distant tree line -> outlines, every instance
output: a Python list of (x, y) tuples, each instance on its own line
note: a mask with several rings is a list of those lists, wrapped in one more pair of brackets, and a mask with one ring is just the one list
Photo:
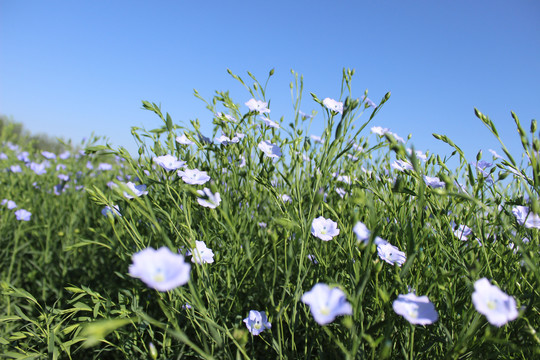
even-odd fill
[(0, 143), (3, 144), (10, 142), (14, 144), (25, 144), (26, 149), (32, 148), (35, 152), (44, 150), (52, 152), (59, 153), (66, 150), (73, 151), (74, 149), (70, 141), (66, 142), (61, 139), (53, 138), (43, 133), (37, 134), (32, 134), (29, 130), (25, 128), (23, 124), (10, 119), (6, 116), (0, 114)]

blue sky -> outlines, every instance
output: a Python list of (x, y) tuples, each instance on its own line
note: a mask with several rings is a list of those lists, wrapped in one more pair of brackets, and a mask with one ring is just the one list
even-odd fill
[[(491, 117), (512, 152), (520, 155), (519, 141), (510, 113), (513, 109), (528, 129), (531, 119), (538, 117), (540, 97), (540, 2), (536, 1), (257, 1), (36, 1), (0, 0), (0, 113), (25, 124), (28, 129), (78, 141), (92, 132), (108, 137), (114, 146), (124, 146), (135, 153), (135, 145), (130, 132), (131, 125), (151, 129), (161, 125), (157, 116), (141, 109), (141, 99), (160, 103), (176, 123), (189, 124), (189, 120), (199, 118), (206, 133), (210, 131), (211, 114), (193, 94), (194, 87), (205, 98), (211, 98), (215, 90), (229, 90), (236, 103), (244, 104), (251, 96), (226, 72), (227, 68), (247, 79), (248, 69), (263, 82), (272, 67), (276, 70), (267, 90), (272, 102), (272, 118), (290, 120), (292, 113), (289, 88), (291, 68), (304, 76), (305, 95), (302, 110), (306, 113), (320, 108), (310, 100), (309, 91), (322, 98), (339, 96), (342, 68), (356, 68), (352, 91), (359, 97), (368, 88), (370, 98), (377, 102), (389, 90), (393, 95), (372, 124), (387, 127), (404, 138), (412, 132), (411, 143), (418, 149), (449, 155), (450, 148), (432, 137), (432, 133), (446, 134), (463, 149), (472, 162), (478, 150), (494, 149), (502, 154), (497, 142), (474, 115), (474, 107)], [(319, 112), (311, 131), (319, 136), (322, 131), (323, 118)]]

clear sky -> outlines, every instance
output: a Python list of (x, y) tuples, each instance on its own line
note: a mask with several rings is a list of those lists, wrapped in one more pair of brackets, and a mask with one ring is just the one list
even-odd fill
[[(343, 67), (356, 68), (353, 90), (358, 97), (368, 88), (370, 98), (377, 102), (389, 90), (391, 97), (372, 124), (387, 127), (402, 137), (412, 133), (411, 143), (418, 149), (449, 155), (450, 148), (432, 137), (432, 133), (446, 134), (463, 149), (471, 162), (480, 148), (490, 160), (486, 149), (493, 148), (502, 154), (497, 142), (474, 115), (474, 107), (491, 117), (513, 153), (520, 154), (519, 140), (509, 111), (514, 110), (528, 130), (530, 121), (540, 114), (540, 2), (533, 0), (498, 1), (459, 0), (445, 1), (155, 1), (56, 1), (0, 0), (0, 113), (23, 123), (30, 131), (79, 140), (92, 132), (108, 137), (113, 145), (136, 149), (129, 129), (134, 125), (151, 129), (161, 125), (157, 116), (141, 109), (141, 99), (160, 103), (176, 123), (189, 124), (190, 119), (199, 118), (206, 133), (210, 132), (211, 114), (193, 94), (194, 87), (206, 98), (211, 98), (215, 90), (230, 90), (234, 101), (243, 105), (251, 95), (226, 73), (227, 68), (247, 79), (248, 69), (263, 82), (271, 68), (276, 70), (268, 87), (273, 119), (291, 119), (292, 109), (288, 84), (292, 80), (291, 69), (305, 76), (305, 94), (302, 110), (307, 113), (320, 107), (310, 100), (309, 91), (320, 97), (338, 98)], [(322, 131), (323, 116), (318, 114), (311, 131), (319, 136)]]

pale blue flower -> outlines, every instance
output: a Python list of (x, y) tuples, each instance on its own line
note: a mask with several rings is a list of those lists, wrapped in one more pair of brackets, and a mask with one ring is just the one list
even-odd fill
[(185, 134), (181, 134), (183, 135), (176, 137), (176, 142), (177, 142), (182, 145), (190, 145), (194, 144), (194, 142), (188, 139), (186, 135)]
[(231, 122), (236, 122), (236, 119), (232, 116), (228, 114), (220, 113), (222, 112), (218, 112), (214, 115), (216, 115), (216, 117), (223, 117), (230, 121)]
[(364, 101), (365, 101), (366, 107), (370, 107), (377, 108), (377, 105), (371, 100), (364, 95), (363, 94), (361, 98), (363, 102)]
[(120, 212), (119, 213), (119, 209), (118, 205), (113, 205), (112, 207), (107, 205), (101, 211), (102, 215), (107, 216), (110, 214), (114, 217), (115, 216), (122, 216)]
[(336, 188), (335, 190), (341, 198), (345, 198), (343, 197), (348, 193), (342, 188)]
[[(421, 151), (420, 150), (416, 150), (415, 153), (416, 157), (424, 162), (428, 161), (427, 160), (427, 155), (426, 155)], [(412, 153), (412, 150), (409, 148), (406, 150), (409, 155), (413, 154)]]
[(58, 178), (63, 181), (67, 181), (65, 182), (69, 181), (70, 177), (68, 175), (64, 174), (58, 174), (57, 177)]
[(22, 172), (21, 166), (19, 165), (14, 165), (10, 166), (10, 168), (11, 172), (15, 173), (19, 173)]
[(280, 148), (276, 145), (267, 140), (263, 141), (262, 141), (258, 144), (258, 148), (265, 153), (266, 156), (274, 159), (278, 159), (282, 154)]
[(280, 197), (284, 203), (289, 202), (287, 203), (292, 203), (292, 199), (289, 195), (285, 194), (281, 194)]
[(204, 190), (197, 190), (197, 192), (201, 197), (197, 198), (197, 202), (202, 206), (214, 209), (215, 208), (220, 204), (221, 200), (220, 194), (217, 192), (213, 194), (210, 189), (206, 188), (202, 189)]
[(540, 218), (537, 214), (530, 212), (529, 207), (523, 206), (517, 206), (512, 209), (513, 216), (514, 214), (519, 225), (525, 226), (527, 228), (535, 228), (540, 229)]
[(303, 120), (309, 119), (313, 118), (313, 115), (304, 113), (305, 112), (299, 111), (299, 114)]
[(405, 253), (400, 251), (398, 248), (385, 241), (377, 243), (377, 249), (379, 257), (386, 262), (392, 265), (396, 264), (400, 267), (406, 261), (406, 257)]
[(26, 163), (30, 162), (29, 155), (30, 154), (26, 151), (23, 151), (17, 155), (17, 159)]
[(24, 209), (20, 209), (14, 212), (17, 220), (22, 221), (30, 221), (32, 213)]
[(98, 166), (98, 170), (103, 171), (108, 171), (113, 169), (113, 166), (111, 164), (107, 163), (100, 163)]
[(270, 109), (267, 108), (268, 103), (258, 100), (256, 100), (252, 98), (247, 102), (245, 104), (249, 109), (251, 111), (256, 111), (260, 114), (265, 113), (270, 113)]
[(323, 144), (324, 142), (322, 138), (322, 137), (315, 135), (310, 135), (310, 138), (316, 143)]
[(231, 142), (231, 139), (228, 137), (222, 134), (220, 137), (216, 137), (215, 140), (218, 144), (222, 145), (226, 145)]
[(131, 193), (126, 192), (125, 190), (123, 194), (127, 199), (132, 199), (135, 197), (131, 194), (132, 193), (137, 197), (139, 197), (143, 195), (147, 195), (149, 191), (146, 191), (147, 186), (143, 184), (144, 185), (136, 185), (132, 182), (127, 182), (129, 183), (125, 184)]
[(359, 221), (360, 222), (357, 222), (353, 228), (353, 231), (357, 237), (357, 240), (366, 244), (368, 243), (370, 235), (370, 231), (368, 229), (366, 225)]
[(340, 113), (341, 115), (343, 112), (343, 103), (330, 98), (325, 98), (323, 101), (323, 105), (329, 109), (329, 110)]
[(41, 153), (43, 157), (44, 156), (46, 159), (53, 160), (51, 159), (56, 159), (56, 154), (51, 152), (46, 151), (42, 151)]
[(268, 126), (272, 128), (280, 129), (280, 125), (276, 122), (273, 121), (267, 117), (263, 116), (261, 116), (260, 119), (264, 122), (266, 126)]
[(322, 283), (318, 283), (309, 291), (303, 294), (301, 301), (305, 304), (310, 306), (311, 313), (317, 323), (323, 325), (333, 322), (336, 317), (342, 315), (352, 315), (352, 306), (347, 301), (345, 293), (337, 287), (331, 288), (326, 284)]
[(61, 153), (59, 156), (60, 159), (64, 160), (68, 159), (71, 155), (72, 154), (68, 151), (64, 151), (66, 152)]
[(438, 321), (438, 314), (433, 303), (430, 302), (427, 296), (418, 296), (414, 293), (404, 294), (400, 294), (397, 299), (393, 301), (393, 308), (396, 313), (404, 317), (409, 323), (417, 325), (428, 325)]
[(252, 310), (249, 313), (248, 317), (243, 320), (250, 333), (253, 335), (259, 335), (263, 330), (271, 328), (271, 323), (267, 321), (267, 317), (264, 311), (258, 312), (260, 311)]
[(211, 179), (205, 171), (201, 171), (197, 169), (190, 169), (186, 168), (184, 171), (180, 170), (179, 169), (178, 174), (182, 179), (185, 183), (192, 185), (200, 185), (204, 184)]
[(38, 175), (42, 175), (46, 173), (46, 164), (44, 163), (39, 163), (31, 162), (29, 166), (30, 166), (30, 169), (36, 173)]
[(168, 171), (171, 171), (176, 170), (186, 165), (185, 161), (178, 160), (177, 158), (169, 154), (161, 156), (155, 157), (154, 156), (153, 160), (156, 164), (160, 166), (164, 169)]
[(1, 203), (0, 204), (2, 205), (6, 205), (9, 210), (11, 210), (15, 208), (17, 208), (17, 204), (12, 200), (3, 199)]
[(93, 165), (91, 161), (87, 161), (86, 168), (90, 170), (93, 170), (94, 169)]
[(440, 188), (445, 187), (445, 182), (441, 181), (438, 177), (432, 177), (424, 175), (423, 178), (426, 184), (427, 185), (433, 188)]
[(502, 159), (502, 155), (501, 157), (495, 150), (489, 149), (488, 151), (491, 153), (494, 159)]
[(312, 235), (324, 241), (332, 240), (333, 237), (339, 235), (340, 231), (337, 226), (337, 223), (331, 220), (332, 219), (327, 219), (321, 216), (313, 220), (311, 230)]
[(196, 241), (196, 247), (188, 251), (187, 255), (192, 255), (191, 261), (198, 264), (207, 263), (214, 263), (214, 258), (213, 260), (214, 255), (213, 251), (207, 247), (204, 241)]
[(163, 292), (171, 290), (179, 286), (186, 284), (189, 280), (191, 265), (185, 262), (184, 256), (171, 252), (166, 246), (156, 250), (150, 247), (143, 250), (133, 255), (132, 260), (133, 264), (129, 266), (129, 275), (133, 277), (139, 278), (148, 286), (159, 291)]
[(1, 152), (0, 155), (0, 160), (7, 160), (8, 158), (8, 157), (5, 153)]
[(401, 160), (395, 160), (391, 165), (391, 167), (401, 172), (403, 172), (406, 170), (414, 170), (412, 164), (407, 161)]
[(384, 136), (385, 133), (389, 132), (389, 130), (388, 128), (384, 128), (377, 126), (375, 126), (371, 128), (371, 132), (375, 134), (380, 136)]
[(468, 240), (468, 236), (471, 235), (472, 231), (468, 226), (464, 225), (459, 225), (457, 229), (454, 230), (454, 234), (458, 239), (462, 241), (466, 241)]
[(486, 316), (488, 322), (495, 326), (500, 327), (508, 322), (518, 318), (518, 313), (515, 299), (502, 291), (496, 286), (491, 284), (489, 280), (485, 278), (483, 278), (476, 281), (474, 285), (475, 290), (472, 295), (472, 301), (477, 311)]

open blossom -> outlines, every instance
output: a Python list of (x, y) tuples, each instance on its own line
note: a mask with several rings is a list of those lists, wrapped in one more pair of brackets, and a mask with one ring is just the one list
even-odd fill
[(196, 247), (192, 249), (186, 254), (188, 255), (192, 255), (192, 257), (191, 261), (198, 264), (207, 263), (213, 263), (214, 261), (213, 257), (214, 255), (213, 251), (207, 247), (204, 241), (196, 241)]
[(280, 125), (272, 120), (264, 116), (260, 117), (260, 118), (265, 124), (267, 126), (278, 129), (280, 128)]
[(236, 119), (232, 116), (228, 114), (220, 113), (222, 112), (218, 112), (214, 115), (216, 115), (216, 117), (223, 117), (232, 122), (236, 122)]
[(192, 185), (200, 185), (204, 184), (208, 181), (210, 180), (210, 176), (208, 176), (207, 172), (198, 170), (199, 169), (187, 169), (187, 167), (184, 171), (178, 170), (178, 174), (182, 179), (185, 183)]
[(426, 184), (427, 185), (433, 188), (440, 188), (445, 186), (445, 182), (441, 181), (438, 177), (432, 177), (424, 175), (423, 177)]
[(175, 141), (182, 145), (190, 145), (194, 144), (194, 142), (188, 139), (186, 135), (184, 134), (180, 135), (182, 136), (177, 136)]
[(285, 204), (285, 202), (292, 203), (292, 199), (289, 195), (285, 194), (281, 194), (280, 197)]
[(62, 152), (59, 156), (60, 159), (64, 160), (68, 159), (71, 155), (72, 154), (68, 151), (64, 151), (66, 152)]
[(10, 171), (14, 173), (18, 173), (22, 172), (21, 166), (19, 165), (14, 165), (10, 166)]
[(129, 266), (129, 275), (139, 278), (148, 286), (162, 292), (168, 291), (185, 284), (189, 281), (191, 265), (186, 263), (182, 255), (173, 253), (166, 246), (156, 250), (150, 247), (143, 250), (133, 255), (132, 260), (133, 264)]
[(406, 320), (412, 324), (423, 325), (428, 325), (436, 322), (438, 318), (438, 314), (433, 304), (429, 300), (427, 296), (418, 296), (413, 293), (410, 293), (405, 295), (401, 294), (398, 297), (393, 303), (393, 310), (399, 315), (403, 316)]
[(323, 101), (323, 105), (329, 109), (329, 110), (337, 112), (342, 114), (343, 112), (343, 103), (330, 98), (325, 98)]
[(459, 240), (466, 241), (468, 240), (468, 236), (471, 235), (472, 231), (468, 226), (464, 225), (459, 225), (459, 227), (458, 228), (454, 230), (454, 234)]
[(323, 144), (324, 142), (322, 138), (322, 137), (315, 135), (310, 135), (310, 138), (316, 143)]
[(495, 150), (489, 149), (488, 150), (492, 155), (494, 159), (502, 159), (502, 155), (501, 157)]
[(111, 164), (107, 163), (100, 163), (98, 166), (98, 170), (103, 171), (109, 171), (113, 169), (113, 166)]
[(517, 222), (521, 225), (525, 226), (527, 228), (535, 228), (540, 229), (540, 218), (537, 214), (530, 212), (529, 207), (523, 206), (517, 206), (512, 209), (513, 214), (516, 218)]
[(329, 219), (325, 218), (321, 216), (313, 220), (311, 230), (312, 235), (324, 241), (328, 241), (339, 234), (340, 232), (337, 226), (337, 223)]
[[(415, 153), (416, 157), (424, 162), (428, 161), (427, 160), (427, 155), (425, 155), (422, 151), (418, 150), (416, 150)], [(412, 149), (408, 148), (406, 150), (409, 155), (413, 154), (412, 153)]]
[(331, 288), (326, 284), (322, 283), (318, 283), (309, 291), (303, 294), (302, 299), (301, 297), (302, 302), (310, 306), (311, 313), (317, 323), (323, 325), (333, 322), (336, 317), (342, 315), (352, 315), (352, 305), (347, 301), (345, 293), (337, 287)]
[(217, 191), (214, 195), (209, 188), (205, 188), (202, 190), (197, 190), (197, 193), (202, 196), (198, 198), (197, 197), (197, 202), (202, 206), (214, 209), (215, 208), (219, 205), (221, 201), (220, 195)]
[(379, 257), (383, 260), (391, 265), (398, 264), (396, 265), (400, 266), (406, 261), (406, 256), (404, 252), (402, 252), (396, 247), (385, 241), (380, 241), (377, 245), (377, 249)]
[(6, 205), (9, 210), (11, 210), (15, 208), (17, 208), (17, 204), (12, 200), (3, 199), (0, 204), (2, 205)]
[(502, 291), (496, 286), (491, 284), (489, 280), (485, 278), (483, 278), (476, 281), (474, 285), (475, 290), (472, 295), (472, 301), (477, 311), (486, 316), (487, 320), (493, 325), (499, 327), (517, 318), (518, 314), (515, 299)]
[(178, 160), (177, 158), (169, 154), (161, 156), (155, 157), (154, 156), (153, 160), (156, 164), (160, 166), (167, 171), (171, 171), (176, 170), (186, 165), (185, 161)]
[(42, 151), (41, 153), (43, 157), (44, 156), (47, 159), (53, 160), (51, 159), (56, 159), (56, 154), (51, 152), (46, 151)]
[(282, 154), (280, 148), (276, 145), (267, 140), (263, 141), (262, 141), (258, 144), (258, 148), (265, 153), (265, 155), (269, 157), (274, 159), (278, 159)]
[(20, 209), (14, 212), (17, 220), (22, 221), (30, 221), (32, 213), (24, 209)]
[(256, 111), (260, 114), (265, 113), (270, 113), (270, 109), (267, 108), (268, 103), (258, 100), (256, 100), (252, 98), (247, 102), (245, 104), (249, 109), (251, 111)]
[[(146, 191), (147, 186), (143, 184), (144, 185), (136, 185), (132, 182), (127, 182), (129, 183), (125, 184), (132, 193), (137, 197), (148, 194), (148, 191)], [(128, 199), (132, 199), (135, 197), (130, 193), (124, 191), (123, 195)]]
[(403, 172), (406, 170), (414, 170), (413, 166), (408, 161), (400, 160), (395, 160), (391, 165), (391, 167), (401, 172)]
[(42, 175), (46, 173), (46, 163), (39, 163), (31, 162), (29, 166), (31, 170), (35, 172), (38, 175)]
[(375, 126), (371, 128), (371, 132), (375, 134), (380, 136), (384, 136), (385, 133), (389, 132), (389, 130), (388, 128), (384, 128), (377, 126)]
[(271, 328), (271, 323), (267, 321), (267, 317), (264, 311), (258, 312), (260, 311), (252, 310), (249, 313), (248, 317), (243, 320), (247, 327), (249, 332), (253, 335), (259, 335), (263, 330)]

